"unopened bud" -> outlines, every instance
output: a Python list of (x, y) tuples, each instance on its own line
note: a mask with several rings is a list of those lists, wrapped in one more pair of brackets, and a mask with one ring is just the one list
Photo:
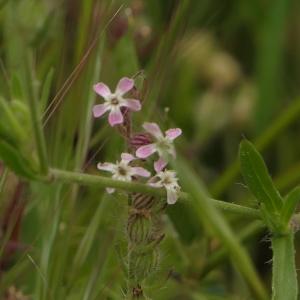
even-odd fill
[(134, 135), (130, 138), (130, 145), (134, 148), (136, 149), (142, 146), (147, 145), (153, 142), (153, 140), (150, 134), (146, 133), (138, 133)]

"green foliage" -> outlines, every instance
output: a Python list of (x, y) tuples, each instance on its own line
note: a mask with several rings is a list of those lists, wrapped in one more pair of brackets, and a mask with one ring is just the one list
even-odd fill
[(269, 174), (265, 164), (261, 156), (255, 148), (253, 144), (246, 140), (243, 140), (240, 145), (239, 158), (240, 158), (241, 170), (246, 183), (252, 193), (258, 201), (264, 218), (265, 220), (272, 230), (276, 231), (280, 230), (281, 225), (280, 214), (282, 208), (283, 200), (279, 192), (276, 188)]
[[(16, 250), (6, 252), (0, 258), (1, 278), (0, 299), (15, 289), (35, 300), (68, 300), (124, 299), (126, 289), (134, 287), (137, 294), (142, 280), (144, 293), (139, 299), (150, 297), (156, 300), (175, 299), (229, 300), (236, 299), (268, 299), (268, 278), (272, 275), (273, 300), (297, 299), (297, 281), (295, 259), (299, 261), (298, 246), (295, 233), (300, 227), (298, 212), (300, 168), (299, 120), (300, 112), (299, 87), (300, 68), (298, 35), (300, 7), (298, 1), (197, 1), (147, 0), (79, 1), (0, 0), (0, 209), (0, 230), (6, 238), (0, 239), (2, 249), (12, 230), (11, 245), (18, 245)], [(142, 99), (142, 112), (132, 114), (132, 128), (138, 133), (143, 121), (157, 121), (163, 128), (182, 127), (183, 135), (178, 142), (177, 158), (174, 163), (183, 189), (175, 206), (165, 206), (165, 191), (136, 182), (127, 183), (102, 176), (95, 170), (97, 162), (114, 161), (127, 147), (115, 130), (107, 125), (106, 118), (92, 119), (92, 106), (101, 100), (93, 91), (93, 84), (102, 81), (113, 87), (122, 76), (135, 77), (136, 91), (132, 97)], [(130, 223), (128, 217), (133, 214), (126, 195), (135, 192), (161, 199), (160, 205), (154, 208), (152, 213), (140, 216)], [(261, 242), (266, 229), (270, 231), (273, 254), (272, 269), (266, 270), (265, 263), (269, 258), (264, 250), (270, 244)], [(241, 168), (248, 190), (236, 184)], [(263, 152), (274, 177), (273, 181), (259, 152)], [(252, 137), (255, 147), (247, 140), (242, 141), (237, 155), (241, 135)], [(112, 195), (105, 194), (105, 187), (114, 187), (118, 191)], [(255, 265), (252, 257), (260, 257)], [(209, 198), (208, 189), (216, 199)], [(18, 190), (19, 180), (24, 189)], [(249, 198), (249, 190), (256, 200)], [(261, 277), (260, 270), (268, 273)]]
[(292, 231), (288, 228), (288, 224), (294, 212), (299, 199), (299, 188), (296, 188), (287, 195), (283, 201), (279, 193), (274, 185), (261, 156), (254, 146), (249, 141), (243, 140), (240, 146), (240, 155), (241, 169), (246, 182), (248, 186), (253, 194), (261, 204), (262, 213), (266, 223), (272, 232), (272, 248), (273, 252), (272, 269), (272, 300), (297, 299), (298, 293), (298, 286), (295, 262), (294, 235)]
[(6, 142), (4, 141), (0, 141), (0, 157), (7, 166), (14, 172), (18, 175), (25, 178), (31, 179), (35, 179), (37, 174), (36, 173), (33, 168), (32, 163), (30, 162), (20, 153), (12, 146)]

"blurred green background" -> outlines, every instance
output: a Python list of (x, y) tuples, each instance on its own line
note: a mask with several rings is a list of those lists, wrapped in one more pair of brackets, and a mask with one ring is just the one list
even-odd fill
[[(134, 114), (134, 129), (138, 132), (143, 121), (156, 121), (165, 129), (177, 126), (183, 129), (184, 134), (177, 143), (177, 153), (189, 162), (214, 198), (252, 207), (257, 207), (241, 179), (237, 157), (239, 141), (245, 136), (254, 142), (263, 155), (278, 188), (283, 194), (298, 183), (300, 178), (299, 132), (300, 102), (300, 2), (289, 0), (226, 0), (222, 1), (212, 0), (134, 0), (130, 1), (88, 0), (0, 0), (0, 137), (13, 148), (12, 165), (1, 164), (1, 262), (0, 287), (1, 299), (122, 299), (126, 282), (117, 248), (125, 240), (126, 202), (122, 194), (110, 196), (102, 189), (56, 183), (44, 184), (35, 180), (27, 181), (28, 169), (36, 167), (39, 150), (34, 141), (34, 128), (30, 112), (35, 104), (41, 116), (46, 139), (46, 147), (51, 167), (97, 174), (96, 165), (98, 161), (115, 161), (124, 149), (124, 142), (108, 125), (105, 118), (94, 120), (91, 115), (92, 107), (97, 100), (92, 88), (94, 82), (103, 81), (113, 88), (122, 76), (135, 77), (143, 107), (142, 113)], [(167, 209), (165, 239), (161, 246), (162, 263), (146, 286), (151, 299), (254, 299), (247, 286), (226, 255), (212, 264), (212, 256), (222, 243), (210, 232), (208, 223), (202, 224), (188, 205), (179, 203)], [(264, 284), (270, 288), (271, 254), (267, 231), (253, 220), (226, 213), (225, 217), (237, 236), (245, 236), (245, 244)], [(8, 117), (7, 106), (15, 118)], [(300, 265), (300, 256), (295, 263)]]

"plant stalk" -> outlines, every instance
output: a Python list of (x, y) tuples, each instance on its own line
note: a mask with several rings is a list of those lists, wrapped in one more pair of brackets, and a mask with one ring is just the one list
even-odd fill
[(272, 238), (273, 262), (272, 294), (272, 300), (296, 300), (298, 295), (298, 286), (296, 269), (295, 264), (294, 234), (291, 232), (287, 233), (289, 234), (277, 236), (275, 234)]
[[(142, 183), (134, 182), (128, 182), (116, 180), (107, 177), (95, 175), (91, 175), (78, 172), (67, 171), (56, 169), (50, 169), (48, 177), (44, 178), (40, 178), (43, 182), (55, 181), (67, 183), (77, 183), (81, 185), (89, 186), (93, 186), (101, 188), (112, 187), (110, 188), (115, 188), (129, 192), (137, 192), (152, 195), (158, 197), (166, 197), (166, 193), (164, 189), (160, 189), (152, 187)], [(249, 218), (260, 219), (260, 214), (259, 210), (223, 201), (209, 198), (210, 200), (216, 208), (223, 210), (230, 213), (239, 214)], [(191, 201), (190, 196), (186, 193), (181, 192), (179, 198), (179, 199), (187, 201)]]

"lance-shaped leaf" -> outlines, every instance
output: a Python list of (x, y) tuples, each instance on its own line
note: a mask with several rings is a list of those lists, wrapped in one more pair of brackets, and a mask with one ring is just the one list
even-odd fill
[(283, 204), (281, 217), (284, 224), (288, 224), (296, 208), (296, 207), (300, 200), (300, 187), (298, 186), (290, 192), (288, 194), (285, 198), (284, 200), (284, 204)]
[(26, 178), (33, 179), (35, 178), (35, 173), (32, 168), (30, 162), (24, 157), (12, 146), (6, 142), (2, 140), (0, 140), (0, 160), (3, 160), (4, 164), (8, 167), (14, 172), (18, 175)]
[(16, 119), (12, 110), (10, 107), (9, 102), (4, 99), (4, 98), (0, 97), (0, 136), (6, 140), (17, 145), (21, 137), (24, 136), (22, 126), (19, 124), (17, 119)]
[(240, 158), (241, 170), (245, 181), (250, 190), (259, 202), (263, 203), (268, 211), (273, 212), (279, 213), (281, 209), (283, 201), (278, 191), (274, 185), (263, 159), (259, 153), (255, 148), (253, 144), (246, 140), (243, 140), (240, 145), (239, 158)]

